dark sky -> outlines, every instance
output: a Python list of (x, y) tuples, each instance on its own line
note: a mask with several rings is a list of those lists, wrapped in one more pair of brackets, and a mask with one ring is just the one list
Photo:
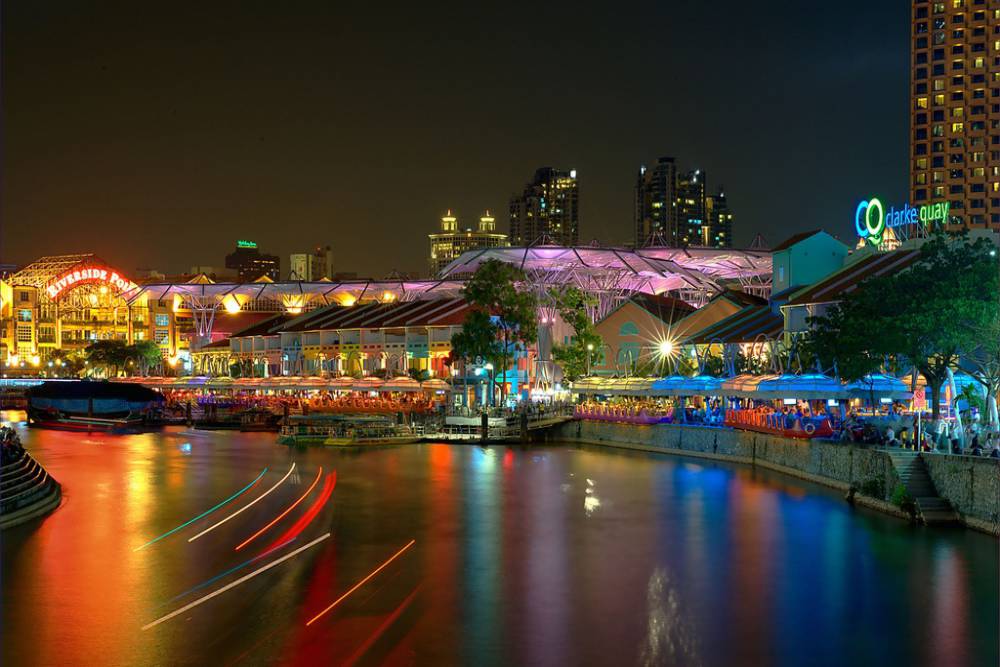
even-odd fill
[(579, 170), (582, 240), (621, 243), (632, 239), (632, 188), (637, 167), (659, 155), (674, 155), (683, 167), (707, 169), (711, 185), (723, 183), (737, 218), (737, 244), (747, 244), (759, 230), (772, 245), (796, 231), (820, 226), (849, 237), (855, 201), (872, 194), (903, 202), (907, 176), (909, 3), (900, 1), (777, 2), (719, 1), (604, 3), (504, 2), (423, 3), (307, 2), (69, 2), (17, 0), (3, 3), (3, 106), (2, 261), (25, 262), (43, 254), (93, 251), (127, 271), (143, 266), (178, 272), (196, 264), (220, 265), (238, 237), (256, 239), (263, 249), (283, 256), (322, 243), (334, 246), (337, 269), (380, 277), (391, 270), (426, 272), (427, 235), (448, 206), (469, 223), (488, 206), (506, 231), (506, 200), (543, 164)]

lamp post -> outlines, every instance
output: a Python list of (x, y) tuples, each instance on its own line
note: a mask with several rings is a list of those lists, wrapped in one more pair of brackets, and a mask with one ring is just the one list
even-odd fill
[(486, 369), (488, 377), (489, 392), (487, 402), (487, 407), (492, 407), (494, 402), (494, 379), (493, 373), (494, 367), (492, 363), (488, 362), (484, 367)]
[(591, 372), (592, 352), (594, 348), (593, 343), (588, 343), (586, 347), (587, 351), (587, 356), (586, 375), (590, 376)]

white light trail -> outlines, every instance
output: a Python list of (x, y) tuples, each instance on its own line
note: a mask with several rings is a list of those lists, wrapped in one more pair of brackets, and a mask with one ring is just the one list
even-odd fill
[(260, 496), (249, 503), (237, 511), (208, 528), (188, 539), (188, 542), (192, 542), (202, 536), (213, 530), (251, 507), (273, 491), (285, 481), (293, 472), (296, 464), (293, 462), (289, 470), (283, 478)]
[(332, 533), (326, 533), (318, 538), (256, 570), (230, 583), (225, 586), (194, 601), (156, 620), (145, 625), (140, 628), (144, 631), (181, 614), (231, 589), (268, 570), (325, 540), (330, 537)]

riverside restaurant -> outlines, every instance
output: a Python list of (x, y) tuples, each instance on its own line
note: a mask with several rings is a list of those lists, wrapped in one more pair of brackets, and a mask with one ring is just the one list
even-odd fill
[(721, 426), (804, 439), (834, 436), (848, 414), (897, 415), (913, 412), (915, 406), (897, 403), (912, 400), (912, 395), (901, 380), (885, 375), (874, 375), (853, 383), (844, 383), (835, 378), (820, 374), (741, 375), (726, 379), (703, 375), (691, 377), (676, 375), (663, 378), (584, 378), (573, 383), (572, 392), (579, 397), (574, 415), (581, 419), (648, 425), (662, 423)]

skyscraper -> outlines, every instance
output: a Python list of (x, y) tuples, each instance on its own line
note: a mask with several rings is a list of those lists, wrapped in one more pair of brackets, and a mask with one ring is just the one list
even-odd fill
[(430, 246), (430, 256), (429, 263), (431, 275), (435, 276), (452, 261), (465, 252), (478, 249), (509, 246), (507, 234), (497, 233), (495, 219), (488, 210), (479, 219), (478, 229), (474, 230), (470, 228), (460, 230), (457, 217), (449, 209), (446, 215), (441, 218), (441, 232), (428, 235)]
[(636, 247), (664, 244), (675, 247), (694, 246), (731, 247), (733, 215), (721, 187), (716, 195), (708, 195), (707, 174), (701, 170), (679, 172), (673, 157), (659, 157), (651, 169), (641, 166), (635, 188), (634, 221)]
[(290, 255), (289, 280), (317, 281), (325, 278), (329, 279), (333, 276), (332, 263), (332, 250), (330, 246), (318, 247), (311, 253), (297, 253)]
[(546, 166), (537, 170), (532, 181), (526, 185), (521, 194), (512, 196), (509, 208), (510, 230), (510, 242), (517, 246), (529, 245), (541, 240), (559, 245), (571, 246), (579, 244), (578, 187), (576, 170), (563, 171)]
[(673, 157), (658, 157), (652, 168), (640, 167), (635, 190), (634, 214), (636, 247), (669, 244), (673, 243), (674, 213), (674, 205), (677, 169)]
[(1000, 231), (1000, 8), (994, 0), (948, 0), (944, 2), (913, 0), (911, 27), (911, 89), (910, 196), (914, 206), (949, 201), (949, 230), (991, 228)]
[(238, 277), (241, 282), (251, 282), (263, 276), (275, 281), (280, 280), (280, 257), (264, 254), (259, 251), (256, 242), (247, 240), (239, 240), (234, 251), (226, 256), (225, 265), (226, 269), (233, 269), (237, 271)]
[(706, 197), (706, 216), (708, 223), (703, 229), (701, 245), (711, 247), (727, 248), (732, 246), (733, 213), (729, 209), (724, 190), (721, 186), (716, 194)]

